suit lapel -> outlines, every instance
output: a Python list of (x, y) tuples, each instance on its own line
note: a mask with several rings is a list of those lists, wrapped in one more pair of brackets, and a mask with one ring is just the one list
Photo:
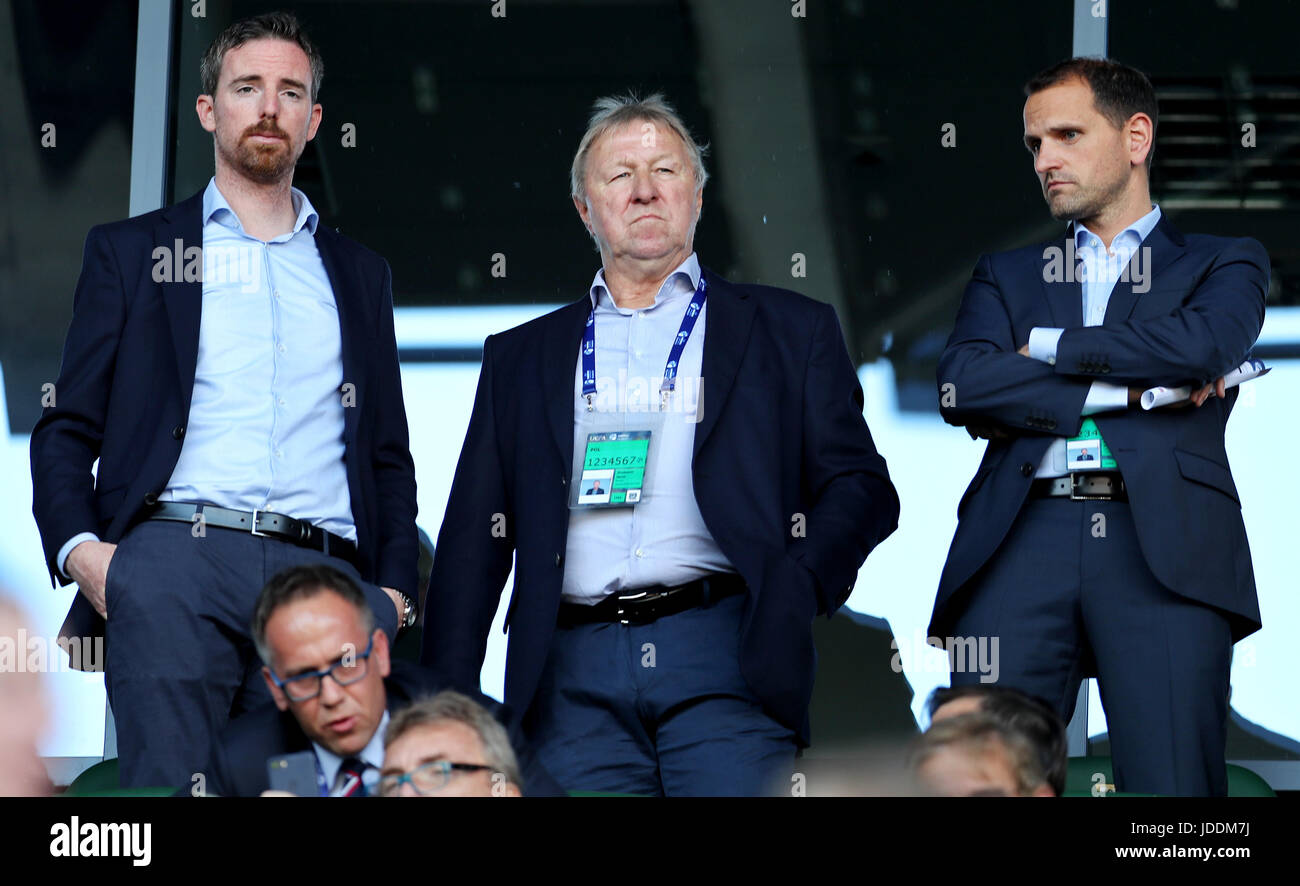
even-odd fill
[[(1082, 286), (1078, 279), (1076, 254), (1074, 248), (1074, 231), (1072, 223), (1067, 229), (1066, 235), (1063, 239), (1046, 243), (1036, 262), (1041, 262), (1035, 269), (1039, 275), (1049, 307), (1054, 327), (1066, 329), (1080, 326), (1084, 324)], [(1060, 254), (1059, 264), (1053, 264), (1055, 253), (1048, 250), (1058, 250)]]
[[(201, 320), (202, 292), (201, 273), (198, 280), (186, 282), (184, 268), (187, 263), (185, 254), (188, 250), (197, 249), (190, 255), (196, 258), (202, 268), (202, 192), (166, 210), (153, 231), (155, 250), (165, 248), (173, 266), (162, 283), (163, 299), (170, 327), (183, 403), (183, 414), (188, 415), (194, 385)], [(156, 254), (153, 258), (153, 267), (158, 269), (161, 260)]]
[(702, 363), (702, 378), (699, 422), (695, 430), (693, 455), (698, 455), (703, 443), (713, 430), (734, 384), (749, 338), (756, 308), (751, 296), (705, 268), (704, 273), (708, 287), (705, 315), (705, 336)]
[(574, 383), (576, 363), (583, 334), (591, 309), (590, 297), (585, 297), (562, 309), (555, 318), (557, 328), (544, 333), (542, 378), (549, 425), (566, 468), (572, 464), (574, 424)]
[[(1130, 261), (1127, 271), (1115, 285), (1108, 303), (1103, 323), (1109, 326), (1129, 319), (1142, 293), (1134, 293), (1135, 267), (1144, 274), (1143, 289), (1148, 289), (1160, 273), (1185, 252), (1185, 239), (1167, 219), (1166, 215), (1162, 212), (1158, 223)], [(1149, 248), (1149, 258), (1145, 258), (1144, 253)]]
[[(315, 241), (332, 289), (340, 326), (341, 355), (344, 383), (351, 382), (361, 387), (362, 376), (358, 373), (355, 334), (367, 328), (358, 297), (364, 290), (357, 276), (355, 263), (347, 261), (341, 253), (342, 243), (338, 235), (322, 223), (318, 223)], [(344, 409), (345, 426), (344, 440), (354, 440), (359, 409)]]

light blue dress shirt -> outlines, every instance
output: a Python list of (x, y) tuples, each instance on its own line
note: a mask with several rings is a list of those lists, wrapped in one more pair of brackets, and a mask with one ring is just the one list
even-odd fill
[[(659, 448), (649, 496), (633, 508), (570, 510), (562, 595), (569, 602), (594, 604), (614, 592), (656, 585), (677, 586), (710, 573), (736, 572), (706, 528), (694, 495), (692, 464), (701, 388), (702, 360), (709, 303), (707, 299), (680, 359), (676, 388), (666, 404), (664, 420), (651, 445)], [(659, 389), (668, 355), (702, 271), (694, 253), (664, 281), (652, 306), (639, 309), (618, 308), (605, 284), (603, 269), (598, 271), (589, 292), (595, 315), (597, 403), (626, 404), (629, 412), (660, 407)], [(575, 353), (574, 396), (574, 453), (580, 458), (586, 447), (586, 427), (581, 423), (588, 404), (582, 394), (581, 353)]]
[[(304, 193), (291, 188), (296, 220), (292, 231), (266, 242), (247, 234), (213, 179), (204, 192), (202, 209), (203, 271), (201, 322), (193, 393), (181, 454), (160, 500), (203, 501), (238, 510), (267, 510), (305, 520), (355, 542), (356, 535), (344, 462), (341, 333), (334, 293), (314, 240), (319, 217)], [(80, 533), (62, 546), (57, 561), (62, 572), (68, 552), (82, 541), (99, 539), (92, 533)]]
[[(1097, 326), (1102, 324), (1113, 289), (1135, 254), (1161, 218), (1161, 209), (1156, 205), (1150, 212), (1119, 233), (1108, 250), (1100, 238), (1081, 224), (1075, 222), (1074, 233), (1077, 256), (1084, 266), (1082, 287), (1084, 326)], [(1128, 387), (1094, 380), (1081, 411), (1083, 416), (1128, 408)], [(1028, 344), (1030, 357), (1051, 364), (1055, 363), (1057, 346), (1064, 329), (1036, 327), (1031, 330)], [(1066, 476), (1067, 452), (1066, 438), (1060, 437), (1054, 439), (1034, 475), (1040, 479)], [(1150, 274), (1149, 257), (1139, 256), (1141, 273)], [(1129, 279), (1136, 284), (1135, 276)]]
[[(248, 234), (212, 180), (203, 198), (205, 268), (202, 317), (194, 390), (182, 453), (161, 499), (206, 502), (247, 511), (258, 509), (287, 514), (356, 541), (344, 458), (341, 335), (336, 299), (314, 239), (319, 217), (304, 193), (291, 189), (297, 216), (293, 230), (266, 243)], [(238, 275), (230, 272), (238, 255)]]
[[(368, 796), (376, 796), (385, 753), (384, 736), (390, 720), (389, 713), (385, 710), (378, 727), (368, 743), (356, 757), (370, 765), (361, 776)], [(344, 759), (338, 756), (313, 740), (312, 745), (331, 797), (338, 797), (343, 786), (336, 783)]]

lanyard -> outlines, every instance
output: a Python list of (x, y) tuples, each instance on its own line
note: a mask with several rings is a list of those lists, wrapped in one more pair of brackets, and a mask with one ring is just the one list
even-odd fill
[[(703, 308), (707, 297), (706, 278), (701, 274), (699, 283), (688, 305), (668, 356), (660, 389), (661, 395), (661, 405), (674, 390), (680, 359), (700, 312)], [(596, 391), (595, 354), (595, 321), (594, 305), (590, 312), (584, 332), (582, 352), (583, 394), (587, 402), (587, 411), (593, 411), (592, 401)]]

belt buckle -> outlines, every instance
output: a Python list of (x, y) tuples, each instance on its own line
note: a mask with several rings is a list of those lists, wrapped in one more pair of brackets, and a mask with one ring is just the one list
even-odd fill
[(1070, 472), (1071, 485), (1070, 500), (1074, 501), (1107, 500), (1111, 498), (1111, 495), (1097, 494), (1087, 494), (1079, 492), (1083, 482), (1089, 478), (1089, 474), (1078, 472)]
[[(619, 595), (617, 599), (619, 604), (616, 613), (619, 623), (625, 626), (629, 626), (634, 622), (628, 617), (630, 614), (623, 604), (634, 601), (643, 602), (660, 599), (668, 595), (663, 592), (652, 593), (643, 590), (637, 593), (626, 595)], [(637, 624), (642, 624), (647, 622), (636, 621)]]
[(255, 536), (264, 537), (271, 537), (270, 535), (264, 532), (258, 531), (257, 526), (259, 514), (264, 512), (263, 510), (255, 508), (252, 512), (252, 519), (250, 529), (250, 533)]

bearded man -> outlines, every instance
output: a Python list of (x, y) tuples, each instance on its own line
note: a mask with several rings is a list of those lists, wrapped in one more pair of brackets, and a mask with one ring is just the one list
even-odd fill
[(383, 258), (322, 225), (307, 196), (291, 186), (295, 164), (320, 125), (321, 56), (292, 15), (278, 13), (237, 21), (219, 35), (202, 59), (198, 118), (215, 139), (215, 175), (203, 191), (180, 204), (90, 230), (54, 398), (31, 434), (34, 510), (52, 580), (79, 586), (62, 634), (75, 638), (102, 632), (107, 640), (106, 689), (115, 714), (122, 786), (189, 784), (216, 733), (233, 715), (271, 700), (249, 630), (257, 593), (273, 574), (292, 565), (325, 563), (356, 579), (389, 639), (415, 619), (418, 549), (415, 485), (394, 335), (390, 269)]

